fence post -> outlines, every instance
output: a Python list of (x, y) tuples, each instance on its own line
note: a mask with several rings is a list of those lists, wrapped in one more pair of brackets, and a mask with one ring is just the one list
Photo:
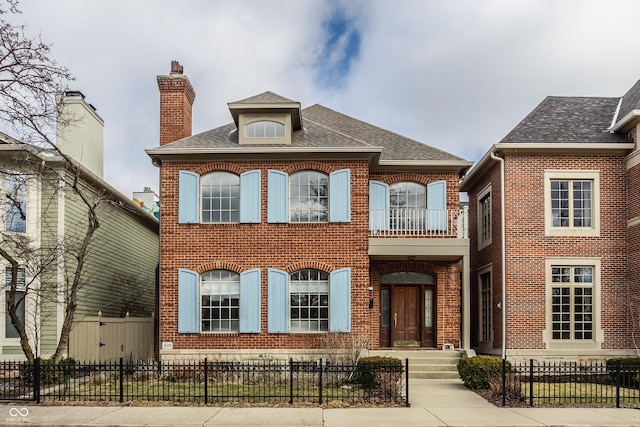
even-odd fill
[(530, 359), (529, 380), (529, 404), (532, 408), (533, 406), (533, 378), (534, 364), (533, 359)]
[(290, 394), (289, 404), (292, 405), (293, 403), (293, 359), (291, 358), (290, 357), (289, 366)]
[(122, 356), (119, 360), (119, 402), (122, 403), (124, 399), (123, 398), (124, 391), (123, 388), (123, 378), (124, 374), (123, 363), (123, 358)]
[(204, 402), (206, 406), (208, 403), (208, 364), (206, 356), (204, 359)]
[(405, 383), (406, 403), (406, 407), (410, 407), (411, 406), (409, 400), (409, 358), (405, 358), (405, 368), (406, 366), (405, 375)]
[(39, 356), (34, 360), (32, 376), (33, 380), (33, 397), (37, 404), (40, 404), (40, 381), (41, 369), (40, 362), (41, 360)]
[(506, 406), (506, 358), (502, 358), (502, 369), (501, 373), (502, 387), (502, 401), (501, 403), (503, 407)]
[(621, 365), (620, 360), (619, 358), (617, 361), (616, 359), (616, 407), (620, 409), (620, 369)]
[(322, 387), (323, 379), (323, 368), (322, 359), (321, 357), (318, 361), (319, 365), (319, 378), (318, 382), (319, 382), (318, 386), (319, 394), (319, 405), (322, 405), (323, 401), (323, 391)]

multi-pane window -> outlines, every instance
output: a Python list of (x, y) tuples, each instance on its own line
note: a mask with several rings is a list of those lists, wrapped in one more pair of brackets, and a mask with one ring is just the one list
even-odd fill
[(570, 228), (592, 227), (592, 220), (593, 198), (592, 192), (593, 184), (593, 180), (579, 180), (551, 180), (550, 184), (551, 192), (551, 196), (552, 226)]
[(480, 242), (485, 242), (491, 239), (491, 192), (482, 197), (479, 201), (480, 224)]
[(389, 186), (390, 228), (394, 230), (411, 230), (424, 229), (424, 224), (426, 221), (426, 187), (420, 184), (411, 182), (400, 182)]
[(594, 310), (593, 292), (594, 286), (594, 268), (590, 266), (551, 266), (551, 273), (552, 285), (551, 289), (552, 293), (551, 311), (552, 317), (552, 339), (557, 340), (593, 340), (594, 320), (593, 314)]
[(285, 134), (285, 125), (281, 123), (272, 121), (256, 121), (258, 122), (253, 122), (245, 126), (245, 137), (250, 138), (284, 138)]
[(239, 176), (228, 172), (213, 172), (205, 175), (201, 179), (201, 220), (205, 223), (231, 223), (240, 221), (240, 180)]
[(5, 181), (5, 230), (11, 232), (26, 233), (26, 183), (24, 177), (18, 175), (12, 176), (7, 174)]
[(329, 317), (329, 277), (328, 273), (313, 269), (306, 269), (295, 272), (290, 275), (289, 289), (290, 305), (290, 331), (295, 332), (309, 332), (328, 331)]
[(204, 332), (239, 332), (239, 324), (240, 278), (239, 274), (225, 270), (213, 270), (204, 273), (201, 277), (200, 291), (201, 303), (201, 330)]
[(491, 278), (491, 272), (487, 272), (480, 275), (481, 309), (481, 341), (487, 342), (491, 341), (492, 323), (492, 311)]
[(289, 196), (289, 210), (291, 222), (328, 222), (329, 218), (329, 194), (328, 175), (314, 171), (303, 171), (291, 175), (289, 182), (290, 189)]
[[(25, 295), (26, 297), (25, 288), (25, 271), (23, 267), (18, 269), (16, 288), (17, 290), (15, 294), (16, 313), (23, 324), (25, 323)], [(20, 338), (16, 329), (13, 325), (10, 317), (8, 308), (9, 306), (9, 297), (10, 291), (5, 291), (5, 338)], [(7, 267), (5, 271), (5, 282), (7, 290), (10, 287), (12, 276), (11, 268)]]

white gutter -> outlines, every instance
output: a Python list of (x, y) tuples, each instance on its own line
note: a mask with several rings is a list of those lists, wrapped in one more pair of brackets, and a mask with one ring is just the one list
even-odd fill
[(621, 105), (623, 101), (623, 98), (620, 98), (619, 102), (615, 111), (611, 124), (608, 129), (610, 133), (614, 133), (612, 129), (613, 129), (617, 121), (618, 116), (620, 111)]
[(504, 159), (495, 155), (494, 151), (490, 151), (490, 155), (492, 159), (498, 161), (500, 165), (501, 207), (501, 269), (502, 291), (502, 359), (506, 359), (506, 244), (505, 240), (506, 236), (505, 223), (506, 225), (505, 216), (505, 186)]

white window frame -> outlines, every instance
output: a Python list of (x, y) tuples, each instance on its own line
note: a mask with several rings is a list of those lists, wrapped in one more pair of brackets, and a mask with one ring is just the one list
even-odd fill
[[(240, 274), (229, 270), (221, 269), (216, 269), (207, 271), (199, 275), (198, 299), (199, 323), (200, 332), (204, 334), (215, 334), (234, 333), (236, 334), (240, 332)], [(207, 330), (203, 330), (203, 323), (205, 320), (212, 321), (211, 315), (207, 320), (203, 316), (203, 310), (208, 307), (203, 307), (202, 300), (204, 295), (216, 295), (211, 293), (203, 293), (203, 287), (205, 286), (205, 282), (204, 278), (207, 273), (213, 273), (218, 271), (229, 272), (236, 276), (237, 276), (238, 300), (238, 306), (230, 306), (229, 310), (231, 310), (235, 307), (238, 311), (238, 316), (236, 320), (238, 327), (237, 329), (219, 330)], [(236, 281), (227, 281), (224, 283), (232, 284), (236, 284)], [(222, 282), (216, 281), (212, 281), (213, 284), (219, 284)], [(219, 293), (218, 295), (232, 295), (227, 293)], [(221, 306), (220, 311), (226, 307)], [(215, 309), (210, 305), (210, 310)], [(232, 322), (232, 316), (228, 317)], [(221, 320), (220, 316), (216, 319)]]
[[(477, 219), (478, 245), (478, 250), (482, 249), (492, 244), (492, 235), (493, 231), (492, 226), (493, 216), (492, 211), (493, 207), (492, 192), (492, 186), (488, 184), (477, 196)], [(485, 199), (489, 199), (488, 225), (488, 229), (486, 233), (484, 233), (484, 228), (485, 220), (482, 201)]]
[[(478, 270), (477, 276), (478, 278), (478, 308), (479, 324), (480, 326), (478, 340), (481, 347), (490, 347), (493, 342), (494, 337), (493, 324), (494, 309), (493, 304), (493, 276), (492, 265), (489, 265)], [(489, 339), (485, 339), (484, 334), (484, 327), (485, 323), (483, 305), (483, 296), (484, 292), (482, 280), (482, 276), (489, 274), (488, 304), (489, 310), (489, 318), (488, 322), (489, 328)]]
[[(601, 349), (604, 341), (604, 333), (601, 327), (601, 304), (602, 300), (601, 293), (601, 262), (600, 258), (570, 258), (549, 258), (545, 259), (545, 267), (546, 297), (545, 301), (546, 323), (546, 328), (543, 332), (543, 340), (547, 349), (553, 350), (562, 349)], [(559, 284), (552, 282), (552, 268), (559, 266), (582, 267), (593, 267), (592, 295), (593, 301), (593, 321), (592, 340), (557, 339), (553, 339), (552, 320), (552, 289)], [(573, 286), (573, 281), (569, 283)]]
[[(546, 170), (544, 173), (544, 196), (545, 236), (600, 236), (600, 172), (592, 170)], [(551, 180), (567, 180), (571, 181), (580, 180), (587, 180), (592, 181), (592, 205), (591, 207), (592, 219), (591, 227), (574, 227), (571, 223), (569, 227), (561, 227), (553, 226), (553, 220), (551, 198)]]
[[(291, 114), (271, 114), (267, 115), (263, 114), (241, 113), (238, 119), (238, 141), (240, 145), (258, 145), (262, 144), (291, 145), (291, 131), (292, 127)], [(244, 135), (246, 126), (257, 122), (273, 122), (278, 123), (284, 126), (284, 135), (281, 137), (252, 137)]]
[[(288, 203), (288, 222), (293, 224), (297, 223), (318, 224), (325, 224), (330, 222), (330, 190), (331, 192), (330, 183), (330, 175), (321, 171), (310, 169), (305, 169), (293, 173), (289, 175), (287, 184), (288, 186), (288, 194), (289, 198)], [(327, 190), (325, 198), (327, 199), (326, 212), (326, 220), (321, 220), (313, 221), (309, 220), (305, 221), (297, 220), (293, 220), (292, 215), (293, 212), (292, 207), (292, 199), (294, 198), (292, 188), (292, 180), (294, 176), (299, 175), (305, 173), (312, 173), (324, 176), (326, 179), (326, 184)], [(300, 184), (298, 187), (302, 187)]]
[[(329, 295), (330, 283), (330, 273), (318, 269), (310, 268), (304, 268), (291, 273), (289, 276), (288, 303), (287, 305), (290, 312), (289, 315), (289, 333), (328, 333), (330, 329), (330, 319), (331, 311)], [(325, 274), (327, 277), (326, 281), (326, 297), (327, 303), (326, 307), (321, 305), (321, 296), (319, 299), (317, 309), (319, 312), (317, 317), (312, 317), (310, 315), (306, 317), (298, 317), (296, 321), (291, 314), (292, 307), (291, 300), (293, 280), (292, 275), (305, 271), (316, 271), (320, 274)], [(292, 326), (295, 321), (309, 325), (316, 318), (318, 319), (318, 329), (309, 329), (303, 330)], [(324, 282), (323, 280), (314, 280), (308, 279), (304, 281), (300, 280), (301, 283), (307, 283), (307, 285), (314, 283), (316, 284)], [(325, 294), (325, 292), (318, 292), (318, 291), (300, 292), (295, 293), (310, 294), (316, 292), (320, 295)], [(327, 326), (325, 330), (320, 327), (322, 321), (326, 321)], [(324, 309), (327, 311), (327, 316), (323, 317), (320, 312)], [(302, 310), (305, 306), (308, 310), (312, 310), (312, 305), (304, 306), (300, 305)]]
[[(200, 204), (199, 208), (200, 222), (202, 224), (235, 224), (240, 223), (240, 189), (241, 183), (240, 176), (231, 172), (221, 170), (223, 171), (212, 171), (202, 175), (200, 175), (200, 187), (199, 192)], [(235, 209), (237, 220), (221, 221), (214, 221), (210, 219), (209, 221), (204, 221), (205, 202), (204, 197), (204, 181), (206, 177), (215, 175), (213, 174), (227, 174), (231, 176), (236, 177), (238, 182), (237, 187), (238, 188), (237, 197), (234, 198), (230, 197), (228, 199), (230, 203), (233, 199), (237, 199), (237, 209)], [(210, 206), (207, 210), (212, 217), (214, 212), (218, 212), (222, 217), (222, 212), (227, 212), (231, 215), (233, 211), (231, 208), (227, 209), (223, 209), (221, 204), (218, 209), (214, 209)], [(220, 196), (217, 199), (222, 203), (224, 197)], [(216, 199), (213, 197), (209, 197), (211, 204)]]

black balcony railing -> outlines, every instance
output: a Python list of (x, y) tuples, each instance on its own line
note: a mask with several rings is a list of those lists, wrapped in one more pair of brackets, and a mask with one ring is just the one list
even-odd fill
[(100, 363), (68, 363), (54, 364), (36, 359), (35, 363), (21, 362), (0, 362), (1, 400), (67, 401), (114, 402), (164, 401), (173, 403), (218, 404), (232, 403), (249, 404), (323, 404), (333, 401), (340, 401), (352, 404), (383, 404), (408, 405), (408, 359), (402, 367), (382, 365), (367, 366), (365, 373), (357, 366), (346, 364), (330, 364), (321, 359), (313, 362), (285, 361), (223, 361), (213, 361), (128, 363), (121, 358), (118, 362)]

